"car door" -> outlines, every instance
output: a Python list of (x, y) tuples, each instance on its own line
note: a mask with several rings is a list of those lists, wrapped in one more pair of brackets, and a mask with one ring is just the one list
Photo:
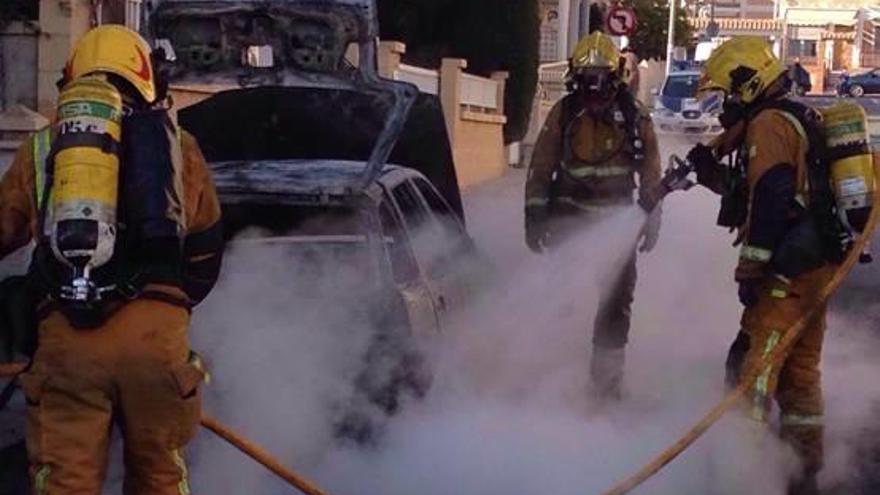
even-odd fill
[(434, 287), (439, 287), (442, 292), (445, 303), (449, 309), (459, 309), (464, 307), (477, 290), (475, 285), (481, 279), (480, 274), (486, 266), (480, 256), (473, 241), (466, 231), (462, 223), (436, 189), (425, 178), (417, 177), (412, 179), (413, 184), (430, 212), (430, 221), (425, 227), (433, 232), (430, 237), (431, 251), (425, 262), (427, 273)]
[(380, 221), (396, 287), (405, 305), (413, 334), (424, 336), (436, 334), (440, 329), (440, 322), (438, 298), (433, 289), (428, 282), (423, 269), (415, 255), (408, 229), (408, 225), (404, 212), (408, 213), (412, 218), (409, 223), (416, 222), (418, 212), (413, 212), (406, 190), (397, 191), (403, 203), (400, 207), (394, 199), (394, 188), (389, 194), (388, 190), (379, 207)]
[(875, 69), (865, 76), (865, 93), (880, 93), (880, 69)]

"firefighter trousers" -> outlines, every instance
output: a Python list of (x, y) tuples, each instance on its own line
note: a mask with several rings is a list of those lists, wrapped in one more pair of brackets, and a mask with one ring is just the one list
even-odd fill
[(742, 328), (748, 335), (748, 348), (743, 359), (740, 380), (756, 372), (758, 377), (749, 390), (747, 407), (752, 418), (762, 422), (767, 422), (774, 397), (780, 408), (781, 416), (781, 436), (790, 443), (801, 459), (805, 473), (815, 473), (821, 469), (823, 462), (823, 405), (821, 385), (820, 362), (825, 330), (826, 305), (822, 303), (795, 343), (780, 361), (765, 367), (760, 366), (762, 358), (772, 353), (792, 325), (816, 307), (819, 293), (833, 275), (835, 267), (825, 266), (794, 278), (789, 284), (770, 277), (761, 286), (757, 304), (745, 309), (742, 319)]
[(123, 440), (125, 475), (123, 491), (127, 495), (185, 495), (189, 493), (186, 468), (181, 450), (195, 434), (200, 418), (200, 384), (205, 376), (197, 356), (190, 352), (187, 333), (189, 318), (187, 310), (159, 301), (139, 299), (126, 303), (97, 329), (75, 330), (60, 312), (54, 311), (42, 320), (39, 329), (39, 345), (30, 370), (20, 378), (27, 401), (27, 442), (33, 490), (36, 495), (100, 495), (106, 471), (110, 433), (113, 424), (118, 425)]
[(631, 318), (631, 307), (634, 300), (634, 292), (637, 280), (636, 256), (634, 252), (626, 261), (607, 292), (601, 296), (593, 327), (593, 344), (595, 348), (608, 349), (622, 349), (627, 345)]
[[(635, 250), (619, 260), (620, 271), (613, 274), (608, 287), (601, 287), (600, 299), (596, 316), (593, 322), (593, 348), (616, 350), (623, 349), (627, 344), (630, 327), (631, 311), (637, 279), (636, 254)], [(551, 249), (563, 243), (570, 242), (580, 233), (606, 218), (619, 207), (612, 207), (601, 213), (586, 213), (572, 208), (564, 209), (557, 207), (562, 212), (557, 212), (550, 221), (549, 226)]]

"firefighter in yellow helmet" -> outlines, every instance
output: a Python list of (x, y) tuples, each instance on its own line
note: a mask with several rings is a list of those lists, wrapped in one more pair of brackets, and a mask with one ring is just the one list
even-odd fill
[[(573, 52), (567, 81), (570, 93), (553, 107), (537, 140), (525, 187), (525, 232), (527, 245), (535, 252), (550, 251), (567, 237), (634, 203), (633, 190), (638, 186), (640, 192), (649, 191), (658, 184), (661, 172), (658, 146), (649, 115), (621, 79), (623, 67), (619, 53), (611, 39), (599, 32), (593, 32), (580, 40)], [(590, 371), (594, 392), (600, 398), (620, 398), (624, 364), (624, 349), (628, 339), (631, 310), (636, 279), (636, 247), (625, 255), (623, 267), (617, 278), (602, 297), (593, 330), (593, 349)], [(660, 216), (657, 210), (642, 233), (640, 251), (650, 251), (657, 241)]]
[[(810, 140), (819, 134), (817, 111), (789, 100), (786, 72), (764, 39), (746, 36), (734, 38), (717, 47), (703, 66), (699, 88), (700, 92), (719, 91), (724, 94), (724, 109), (721, 119), (726, 129), (717, 147), (698, 145), (687, 156), (696, 168), (699, 182), (723, 196), (719, 225), (739, 229), (740, 257), (735, 273), (741, 303), (745, 306), (741, 322), (742, 330), (732, 347), (728, 360), (729, 383), (757, 374), (746, 405), (751, 418), (766, 423), (774, 398), (781, 408), (781, 436), (790, 442), (802, 460), (803, 470), (789, 483), (789, 495), (810, 495), (818, 493), (816, 476), (823, 463), (822, 396), (819, 365), (825, 328), (824, 305), (782, 361), (759, 370), (761, 359), (773, 351), (787, 329), (817, 305), (818, 294), (831, 278), (835, 263), (841, 259), (840, 232), (827, 176), (817, 175), (822, 158), (818, 154), (822, 144)], [(729, 156), (728, 165), (719, 161)]]
[(27, 401), (27, 446), (34, 494), (101, 494), (111, 425), (118, 425), (124, 440), (125, 494), (189, 494), (182, 450), (196, 431), (200, 416), (200, 383), (205, 375), (199, 357), (190, 350), (187, 337), (191, 307), (207, 295), (217, 278), (222, 248), (219, 205), (209, 170), (193, 137), (174, 127), (167, 114), (156, 79), (149, 45), (136, 33), (122, 26), (104, 25), (87, 32), (73, 48), (61, 82), (56, 119), (25, 142), (0, 182), (0, 258), (34, 240), (36, 245), (27, 279), (39, 290), (37, 345), (30, 367), (19, 379)]

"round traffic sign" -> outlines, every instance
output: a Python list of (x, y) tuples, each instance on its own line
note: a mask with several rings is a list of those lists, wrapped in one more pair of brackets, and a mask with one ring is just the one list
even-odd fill
[(631, 34), (634, 30), (636, 26), (636, 18), (635, 13), (631, 8), (620, 6), (616, 6), (609, 9), (606, 19), (606, 28), (610, 34), (618, 36), (625, 36)]

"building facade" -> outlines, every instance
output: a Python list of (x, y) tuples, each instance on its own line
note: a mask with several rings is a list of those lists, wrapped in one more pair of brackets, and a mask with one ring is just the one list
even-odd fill
[(591, 23), (602, 22), (591, 18), (591, 16), (601, 15), (595, 7), (591, 10), (590, 5), (602, 7), (607, 5), (606, 0), (540, 0), (541, 23), (540, 50), (540, 63), (549, 63), (566, 60), (577, 41), (588, 32)]
[(824, 92), (833, 91), (841, 74), (880, 65), (880, 48), (875, 40), (880, 32), (880, 4), (868, 5), (864, 2), (840, 0), (798, 0), (796, 6), (794, 1), (775, 0), (769, 12), (776, 14), (768, 16), (766, 7), (756, 8), (756, 2), (765, 0), (744, 0), (740, 3), (723, 4), (726, 8), (718, 10), (718, 0), (713, 11), (696, 2), (705, 0), (694, 0), (688, 6), (689, 20), (697, 35), (704, 34), (713, 20), (719, 29), (718, 36), (722, 38), (744, 34), (757, 35), (766, 37), (785, 64), (799, 63), (810, 73), (814, 92)]
[(700, 18), (708, 18), (712, 17), (726, 19), (733, 18), (756, 19), (766, 19), (775, 17), (779, 4), (778, 0), (686, 0), (685, 5), (689, 17)]

